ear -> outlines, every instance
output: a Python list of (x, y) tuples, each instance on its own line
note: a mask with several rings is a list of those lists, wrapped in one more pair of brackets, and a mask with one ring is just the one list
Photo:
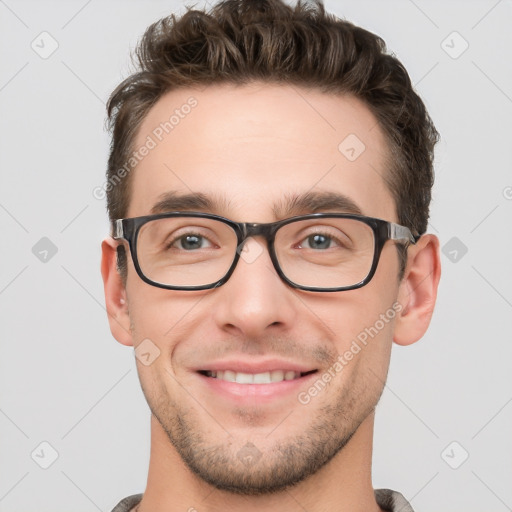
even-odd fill
[(427, 234), (421, 237), (416, 244), (409, 247), (408, 252), (408, 260), (404, 276), (400, 284), (398, 294), (398, 302), (404, 307), (397, 316), (395, 325), (394, 340), (399, 345), (409, 345), (419, 340), (424, 334), (429, 326), (434, 309), (441, 272), (441, 267), (439, 249), (439, 240), (435, 235)]
[(117, 249), (118, 243), (110, 236), (103, 240), (102, 245), (102, 252), (101, 271), (104, 284), (105, 301), (110, 327), (112, 334), (117, 341), (123, 345), (132, 346), (133, 342), (130, 326), (126, 289), (117, 268)]

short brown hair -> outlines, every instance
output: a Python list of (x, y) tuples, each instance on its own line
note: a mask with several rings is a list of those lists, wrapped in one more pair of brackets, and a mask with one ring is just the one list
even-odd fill
[[(387, 140), (390, 157), (385, 179), (396, 203), (398, 222), (410, 228), (415, 236), (426, 232), (433, 181), (434, 147), (440, 137), (422, 101), (414, 90), (407, 72), (399, 60), (386, 52), (386, 44), (379, 36), (326, 12), (321, 0), (299, 1), (293, 8), (281, 0), (222, 0), (208, 12), (189, 8), (180, 19), (173, 14), (149, 25), (135, 51), (139, 66), (136, 72), (124, 80), (112, 93), (107, 103), (108, 127), (112, 135), (107, 174), (107, 204), (110, 221), (126, 216), (130, 198), (130, 174), (119, 181), (117, 172), (129, 159), (137, 132), (148, 111), (164, 94), (179, 87), (202, 87), (221, 83), (244, 84), (255, 81), (302, 86), (334, 94), (350, 94), (363, 101), (375, 116)], [(122, 247), (118, 252), (118, 266), (122, 276), (126, 280), (126, 256)], [(403, 277), (408, 254), (397, 244), (400, 260), (399, 280)]]

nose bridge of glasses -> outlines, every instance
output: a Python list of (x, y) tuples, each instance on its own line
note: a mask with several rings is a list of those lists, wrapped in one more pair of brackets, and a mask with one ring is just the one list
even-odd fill
[[(271, 239), (276, 227), (275, 223), (240, 223), (239, 227), (241, 231), (241, 236), (237, 251), (240, 255), (247, 263), (251, 263), (259, 257), (266, 247), (270, 254), (271, 259), (273, 259), (272, 254)], [(257, 241), (254, 237), (260, 237), (264, 240)], [(253, 243), (250, 243), (250, 239), (253, 239)]]
[[(239, 223), (238, 225), (241, 231), (241, 235), (240, 242), (237, 249), (241, 259), (247, 264), (251, 264), (260, 259), (266, 247), (269, 253), (270, 258), (275, 268), (276, 264), (272, 252), (271, 241), (272, 237), (275, 232), (277, 227), (277, 223)], [(264, 239), (259, 241), (256, 240), (257, 237)]]
[(244, 223), (241, 225), (243, 237), (244, 242), (248, 237), (263, 236), (269, 242), (273, 229), (273, 223)]

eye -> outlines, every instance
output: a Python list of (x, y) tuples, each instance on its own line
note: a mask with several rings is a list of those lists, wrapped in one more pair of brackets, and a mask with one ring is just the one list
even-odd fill
[(344, 232), (336, 228), (328, 226), (316, 226), (312, 228), (309, 228), (306, 233), (297, 234), (296, 238), (301, 240), (298, 245), (298, 248), (306, 249), (310, 249), (321, 252), (331, 249), (349, 249), (353, 247), (352, 239)]
[(172, 248), (176, 248), (182, 250), (191, 251), (197, 249), (203, 249), (212, 246), (208, 239), (203, 236), (199, 234), (189, 233), (175, 238), (166, 245), (168, 249)]
[(331, 242), (334, 242), (334, 239), (328, 235), (326, 235), (319, 233), (315, 233), (305, 238), (306, 244), (302, 243), (301, 246), (305, 248), (316, 249), (327, 249), (331, 247)]

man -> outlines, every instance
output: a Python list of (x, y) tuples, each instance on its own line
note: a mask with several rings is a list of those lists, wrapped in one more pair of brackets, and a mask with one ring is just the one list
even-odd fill
[(387, 53), (381, 38), (326, 13), (321, 3), (288, 6), (280, 0), (226, 0), (207, 13), (190, 9), (182, 18), (169, 17), (149, 26), (138, 48), (139, 70), (118, 86), (109, 100), (108, 111), (113, 137), (108, 168), (107, 197), (113, 235), (103, 241), (102, 273), (111, 330), (118, 342), (135, 348), (138, 375), (151, 411), (151, 453), (146, 491), (122, 500), (113, 511), (161, 512), (188, 511), (412, 511), (411, 506), (399, 492), (371, 487), (371, 470), (374, 412), (386, 381), (392, 342), (406, 346), (422, 338), (432, 317), (440, 275), (439, 240), (426, 232), (431, 191), (433, 151), (438, 135), (402, 64)]

